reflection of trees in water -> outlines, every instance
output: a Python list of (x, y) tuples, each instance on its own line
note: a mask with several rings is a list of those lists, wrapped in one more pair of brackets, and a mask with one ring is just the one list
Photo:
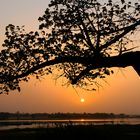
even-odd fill
[(83, 119), (81, 122), (81, 119), (67, 120), (66, 119), (64, 120), (60, 119), (62, 120), (10, 120), (0, 121), (0, 130), (5, 130), (18, 128), (22, 129), (27, 128), (65, 128), (75, 126), (87, 126), (104, 125), (139, 125), (140, 123), (140, 117), (139, 119), (129, 118), (116, 118), (118, 119), (112, 118), (114, 119)]

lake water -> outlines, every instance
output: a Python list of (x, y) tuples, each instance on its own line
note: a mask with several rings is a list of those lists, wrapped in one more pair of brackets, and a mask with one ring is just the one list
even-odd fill
[(0, 130), (14, 129), (17, 128), (40, 128), (44, 127), (42, 128), (58, 127), (70, 125), (95, 125), (112, 124), (128, 124), (132, 125), (136, 124), (140, 124), (140, 118), (123, 118), (125, 119), (119, 118), (121, 119), (86, 119), (70, 120), (0, 120)]

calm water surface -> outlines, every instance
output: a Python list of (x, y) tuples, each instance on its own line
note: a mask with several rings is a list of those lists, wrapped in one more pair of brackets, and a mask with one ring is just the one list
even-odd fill
[(129, 124), (133, 125), (136, 124), (140, 124), (140, 118), (124, 118), (126, 119), (119, 118), (121, 119), (117, 118), (119, 119), (86, 119), (70, 120), (0, 120), (0, 130), (12, 129), (19, 128), (39, 128), (40, 126), (40, 128), (44, 127), (42, 128), (58, 127), (70, 125), (95, 125), (112, 124)]

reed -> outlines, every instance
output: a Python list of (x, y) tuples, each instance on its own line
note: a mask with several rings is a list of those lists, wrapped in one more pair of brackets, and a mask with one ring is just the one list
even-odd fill
[(71, 139), (80, 139), (91, 140), (89, 139), (95, 140), (99, 139), (121, 140), (121, 139), (126, 140), (131, 139), (133, 140), (138, 139), (136, 140), (140, 139), (140, 125), (86, 125), (81, 125), (73, 126), (75, 125), (70, 125), (68, 126), (63, 127), (47, 128), (33, 128), (19, 129), (5, 130), (1, 130), (0, 133), (0, 140), (26, 140), (24, 139), (29, 140), (29, 139), (38, 140), (45, 139), (49, 140), (53, 139), (58, 140), (66, 139), (64, 140)]

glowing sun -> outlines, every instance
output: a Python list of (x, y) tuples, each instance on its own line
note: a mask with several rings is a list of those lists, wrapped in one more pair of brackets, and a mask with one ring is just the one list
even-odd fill
[(82, 102), (85, 102), (85, 100), (86, 99), (82, 98), (81, 97), (80, 102), (84, 103)]

